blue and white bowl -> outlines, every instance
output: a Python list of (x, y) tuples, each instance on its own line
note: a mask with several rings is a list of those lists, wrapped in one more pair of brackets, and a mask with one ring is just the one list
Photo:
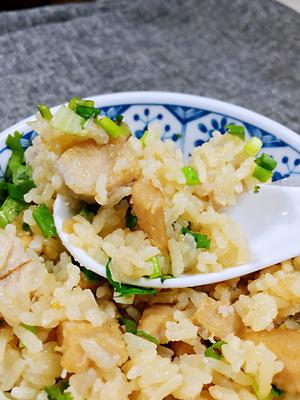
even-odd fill
[[(88, 97), (95, 101), (95, 105), (102, 110), (102, 115), (106, 115), (112, 118), (119, 114), (124, 115), (124, 120), (130, 127), (135, 136), (140, 138), (150, 122), (157, 121), (162, 125), (163, 140), (172, 139), (182, 150), (186, 160), (194, 147), (198, 146), (210, 139), (214, 130), (224, 133), (226, 125), (233, 123), (244, 126), (249, 137), (255, 135), (263, 141), (263, 148), (277, 160), (278, 165), (273, 178), (275, 181), (287, 178), (296, 179), (300, 172), (300, 136), (289, 129), (259, 114), (231, 104), (208, 98), (177, 93), (159, 92), (125, 92)], [(35, 118), (30, 117), (4, 130), (0, 136), (0, 180), (3, 176), (10, 153), (5, 144), (7, 135), (17, 130), (24, 134), (22, 145), (27, 149), (36, 133), (25, 123)], [(58, 108), (54, 106), (53, 111)]]

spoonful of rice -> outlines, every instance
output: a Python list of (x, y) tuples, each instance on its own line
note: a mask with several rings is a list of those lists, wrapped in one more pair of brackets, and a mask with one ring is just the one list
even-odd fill
[[(218, 282), (241, 276), (262, 269), (298, 255), (300, 250), (300, 244), (298, 240), (300, 224), (300, 187), (294, 187), (271, 185), (262, 185), (258, 193), (251, 192), (242, 194), (237, 204), (227, 208), (226, 212), (241, 228), (248, 240), (250, 248), (250, 259), (247, 263), (224, 268), (217, 272), (189, 274), (185, 273), (175, 277), (142, 278), (131, 280), (126, 280), (127, 285), (123, 287), (137, 287), (137, 294), (139, 288), (175, 288), (190, 287)], [(112, 280), (109, 268), (102, 263), (96, 261), (85, 251), (70, 241), (70, 236), (64, 228), (64, 223), (72, 218), (75, 213), (68, 199), (59, 195), (54, 203), (54, 220), (59, 235), (64, 245), (80, 265), (104, 277), (108, 277), (110, 283), (123, 285)]]

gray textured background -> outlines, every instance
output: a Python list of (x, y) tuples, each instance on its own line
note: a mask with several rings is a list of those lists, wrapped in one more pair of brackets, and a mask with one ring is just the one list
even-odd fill
[(100, 0), (91, 4), (77, 4), (20, 11), (0, 13), (0, 130), (35, 112), (35, 103), (44, 102), (52, 106), (75, 95), (85, 96), (109, 92), (132, 90), (167, 90), (191, 93), (213, 97), (247, 107), (275, 119), (300, 133), (300, 14), (270, 0)]

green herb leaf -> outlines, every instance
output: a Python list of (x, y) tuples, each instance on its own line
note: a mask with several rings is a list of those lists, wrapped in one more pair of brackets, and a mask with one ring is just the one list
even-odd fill
[(65, 391), (65, 389), (62, 389), (58, 386), (60, 385), (55, 385), (51, 386), (46, 386), (44, 389), (45, 393), (46, 392), (48, 399), (49, 400), (73, 400), (73, 395), (72, 397), (71, 393)]
[(97, 108), (85, 106), (83, 105), (76, 105), (76, 107), (75, 112), (80, 116), (86, 120), (90, 119), (88, 118), (94, 117), (94, 118), (100, 114), (100, 110), (97, 109)]
[(210, 238), (206, 235), (195, 232), (193, 232), (187, 228), (183, 227), (181, 229), (181, 233), (185, 235), (188, 234), (192, 235), (196, 243), (196, 248), (202, 248), (209, 249), (210, 247), (211, 242)]
[(129, 319), (123, 318), (119, 318), (118, 320), (119, 324), (125, 326), (126, 332), (133, 333), (131, 334), (136, 334), (137, 330), (137, 323), (134, 321)]
[(120, 125), (123, 121), (123, 117), (124, 119), (123, 115), (118, 115), (120, 114), (116, 115), (115, 119), (115, 123), (118, 125)]
[(92, 282), (96, 282), (100, 280), (101, 278), (101, 276), (94, 272), (85, 268), (86, 267), (80, 267), (81, 272), (83, 273), (86, 279), (87, 280)]
[(19, 161), (23, 161), (24, 151), (23, 147), (21, 146), (20, 139), (22, 138), (22, 134), (20, 132), (16, 131), (15, 131), (13, 136), (9, 134), (6, 140), (6, 145), (11, 149), (13, 153), (17, 154), (21, 160)]
[(81, 209), (78, 214), (82, 216), (90, 222), (92, 222), (92, 221), (94, 217), (97, 213), (100, 207), (98, 204), (85, 204)]
[(37, 107), (43, 119), (47, 120), (51, 120), (52, 118), (52, 114), (50, 110), (47, 105), (43, 104), (38, 104)]
[(159, 341), (153, 336), (149, 334), (148, 334), (142, 330), (138, 330), (137, 327), (137, 325), (135, 321), (123, 318), (119, 318), (118, 320), (120, 324), (121, 325), (125, 326), (126, 332), (128, 332), (136, 335), (150, 341), (155, 344), (158, 345), (159, 345)]
[(58, 236), (57, 235), (57, 231), (54, 222), (53, 216), (46, 205), (45, 204), (41, 204), (39, 205), (33, 209), (32, 214), (33, 218), (37, 224), (43, 234), (45, 238), (54, 237)]
[(281, 397), (283, 395), (284, 395), (285, 392), (282, 390), (276, 387), (276, 385), (272, 384), (271, 395), (276, 398)]
[(223, 359), (224, 357), (221, 352), (222, 345), (227, 343), (223, 341), (216, 341), (218, 342), (214, 343), (208, 347), (205, 351), (205, 356), (210, 358), (214, 358), (218, 360)]
[(132, 207), (128, 207), (126, 214), (126, 226), (131, 230), (132, 230), (136, 227), (137, 223), (137, 218), (136, 216), (132, 214)]
[(254, 160), (256, 164), (269, 171), (273, 171), (276, 167), (277, 166), (277, 162), (274, 158), (269, 155), (265, 153), (264, 153), (259, 157)]
[(236, 125), (232, 124), (224, 126), (226, 127), (224, 128), (227, 129), (229, 134), (239, 137), (240, 139), (244, 141), (245, 139), (245, 130), (243, 126)]
[(151, 275), (150, 276), (151, 279), (153, 279), (157, 278), (161, 276), (161, 270), (160, 261), (158, 256), (153, 256), (155, 257), (152, 257), (148, 260), (147, 261), (152, 263), (153, 265), (153, 271)]
[(119, 295), (116, 297), (126, 297), (134, 295), (156, 295), (157, 293), (156, 289), (150, 288), (143, 288), (121, 283), (113, 280), (111, 272), (109, 266), (112, 260), (110, 256), (106, 264), (106, 276), (109, 283)]
[(184, 175), (186, 180), (186, 184), (189, 186), (193, 186), (199, 184), (200, 182), (198, 175), (196, 171), (193, 167), (189, 166), (186, 166), (182, 168), (182, 171)]
[(254, 193), (258, 193), (260, 189), (260, 186), (258, 185), (256, 185), (254, 189)]
[(161, 344), (160, 343), (155, 337), (149, 334), (148, 334), (142, 330), (137, 330), (136, 335), (145, 339), (157, 345)]

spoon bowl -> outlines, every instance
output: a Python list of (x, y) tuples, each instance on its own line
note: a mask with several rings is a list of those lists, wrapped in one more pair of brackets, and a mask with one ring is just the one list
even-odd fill
[[(137, 286), (159, 288), (177, 288), (190, 287), (223, 281), (250, 273), (296, 256), (300, 254), (300, 241), (299, 237), (300, 221), (300, 187), (294, 187), (270, 185), (263, 185), (258, 193), (245, 193), (241, 195), (236, 205), (225, 210), (240, 227), (245, 234), (249, 242), (251, 255), (249, 263), (225, 268), (219, 272), (190, 274), (183, 274), (175, 278), (168, 279), (163, 282), (158, 278), (154, 279), (141, 278), (134, 280), (128, 280), (127, 283)], [(54, 204), (54, 220), (59, 235), (64, 245), (80, 265), (106, 278), (105, 266), (95, 261), (83, 250), (72, 245), (69, 240), (69, 235), (63, 231), (63, 222), (72, 217), (74, 213), (67, 198), (58, 195)]]

